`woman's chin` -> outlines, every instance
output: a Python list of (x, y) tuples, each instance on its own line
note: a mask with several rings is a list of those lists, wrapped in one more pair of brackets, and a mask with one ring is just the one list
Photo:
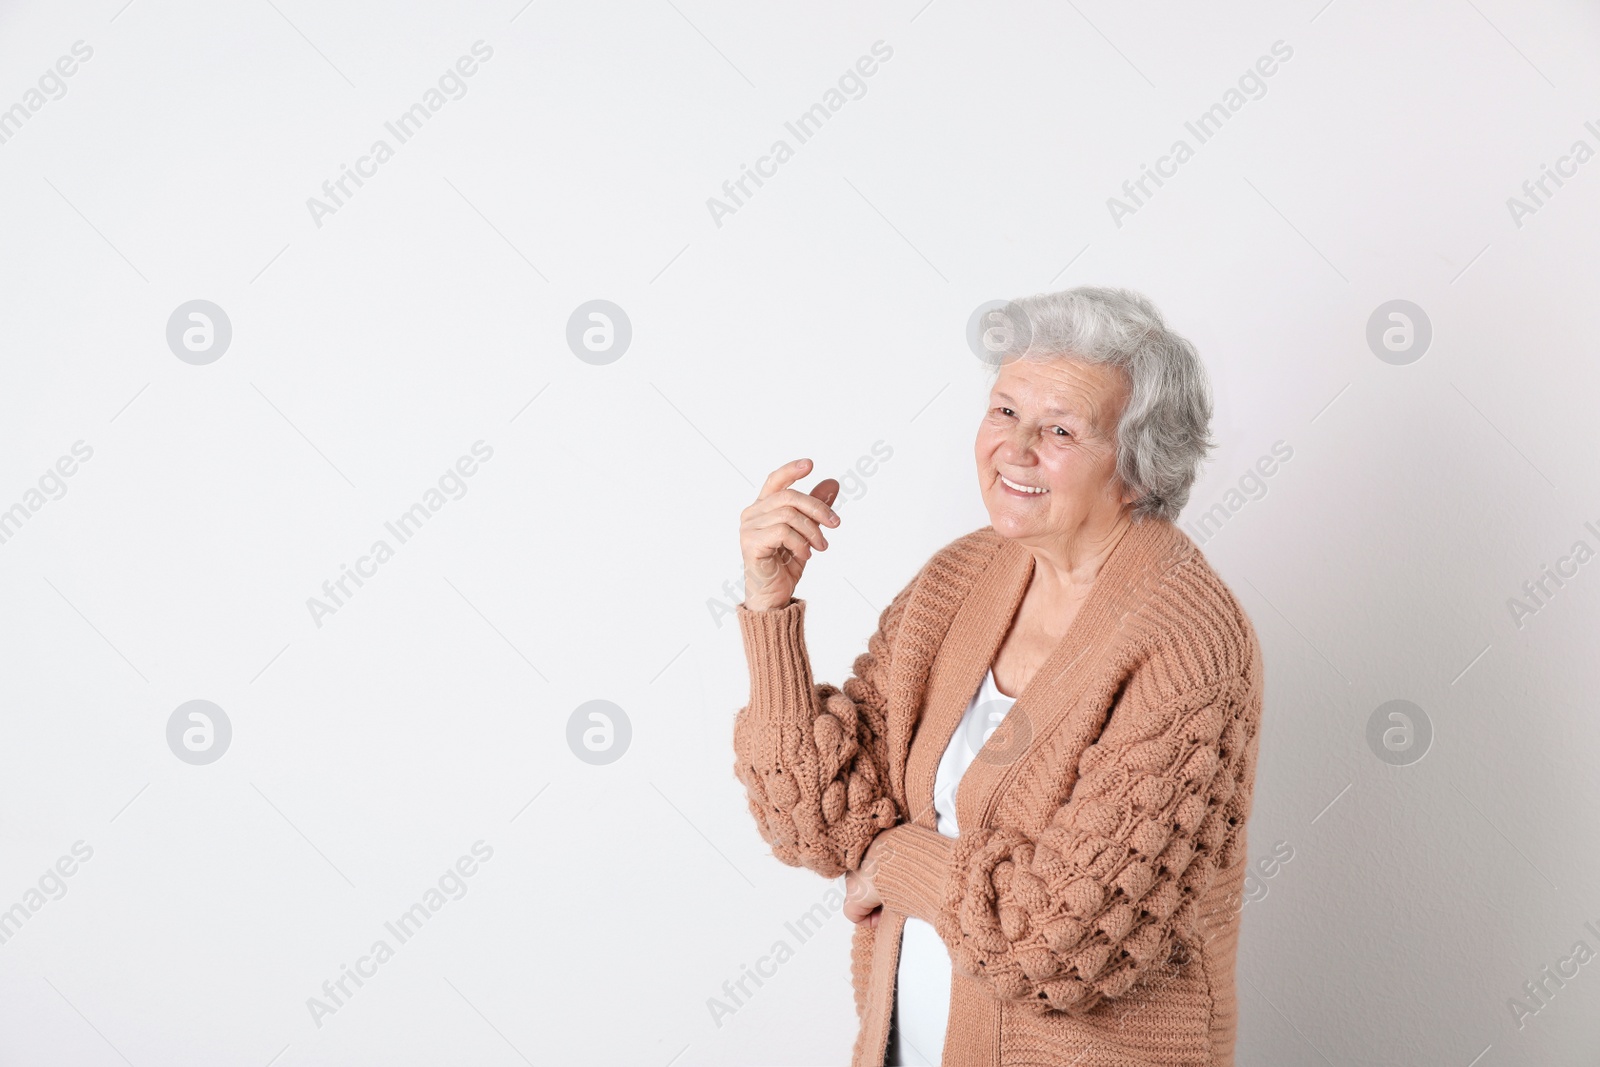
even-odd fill
[(1031, 514), (1028, 507), (1008, 506), (1008, 502), (999, 506), (989, 505), (987, 509), (990, 516), (991, 525), (997, 533), (1012, 538), (1023, 536), (1038, 532), (1042, 528), (1043, 520), (1041, 515)]

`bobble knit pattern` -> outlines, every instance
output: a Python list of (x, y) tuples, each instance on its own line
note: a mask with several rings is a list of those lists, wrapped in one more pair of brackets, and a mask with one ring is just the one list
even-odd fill
[(1032, 575), (1032, 555), (986, 526), (941, 548), (890, 603), (843, 686), (813, 682), (803, 631), (805, 601), (763, 613), (737, 609), (751, 680), (749, 702), (734, 719), (735, 765), (759, 832), (778, 860), (832, 879), (858, 867), (874, 837), (886, 837), (875, 878), (886, 912), (876, 932), (864, 923), (853, 930), (852, 975), (860, 1024), (852, 1065), (883, 1064), (905, 915), (933, 923), (954, 961), (944, 1064), (1076, 1064), (1080, 1067), (1232, 1067), (1235, 1025), (1234, 962), (1262, 702), (1262, 653), (1248, 617), (1190, 539), (1168, 521), (1148, 520), (1133, 524), (1109, 556), (1079, 614), (962, 779), (957, 795), (961, 836), (938, 835), (932, 803), (933, 771), (972, 693), (995, 657)]

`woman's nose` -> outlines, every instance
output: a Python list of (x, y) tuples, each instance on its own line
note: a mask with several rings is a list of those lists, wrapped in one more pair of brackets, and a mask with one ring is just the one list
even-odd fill
[(1015, 462), (1025, 459), (1031, 446), (1032, 438), (1032, 430), (1020, 423), (1006, 436), (1001, 452), (1008, 461)]

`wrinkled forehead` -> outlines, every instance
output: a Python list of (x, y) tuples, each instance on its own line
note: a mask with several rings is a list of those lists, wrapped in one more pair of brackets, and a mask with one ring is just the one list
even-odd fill
[(1128, 378), (1120, 368), (1063, 357), (1040, 361), (1016, 360), (1004, 365), (991, 388), (991, 398), (1035, 416), (1047, 418), (1077, 418), (1099, 426), (1105, 418), (1119, 411), (1128, 394)]

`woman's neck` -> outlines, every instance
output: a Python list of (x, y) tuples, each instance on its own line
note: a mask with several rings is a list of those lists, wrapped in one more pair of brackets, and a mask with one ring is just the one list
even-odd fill
[(1132, 525), (1131, 514), (1125, 510), (1120, 512), (1109, 522), (1093, 527), (1083, 527), (1068, 541), (1044, 546), (1027, 545), (1034, 558), (1034, 570), (1032, 582), (1047, 601), (1070, 601), (1085, 596), (1097, 577), (1103, 564)]

